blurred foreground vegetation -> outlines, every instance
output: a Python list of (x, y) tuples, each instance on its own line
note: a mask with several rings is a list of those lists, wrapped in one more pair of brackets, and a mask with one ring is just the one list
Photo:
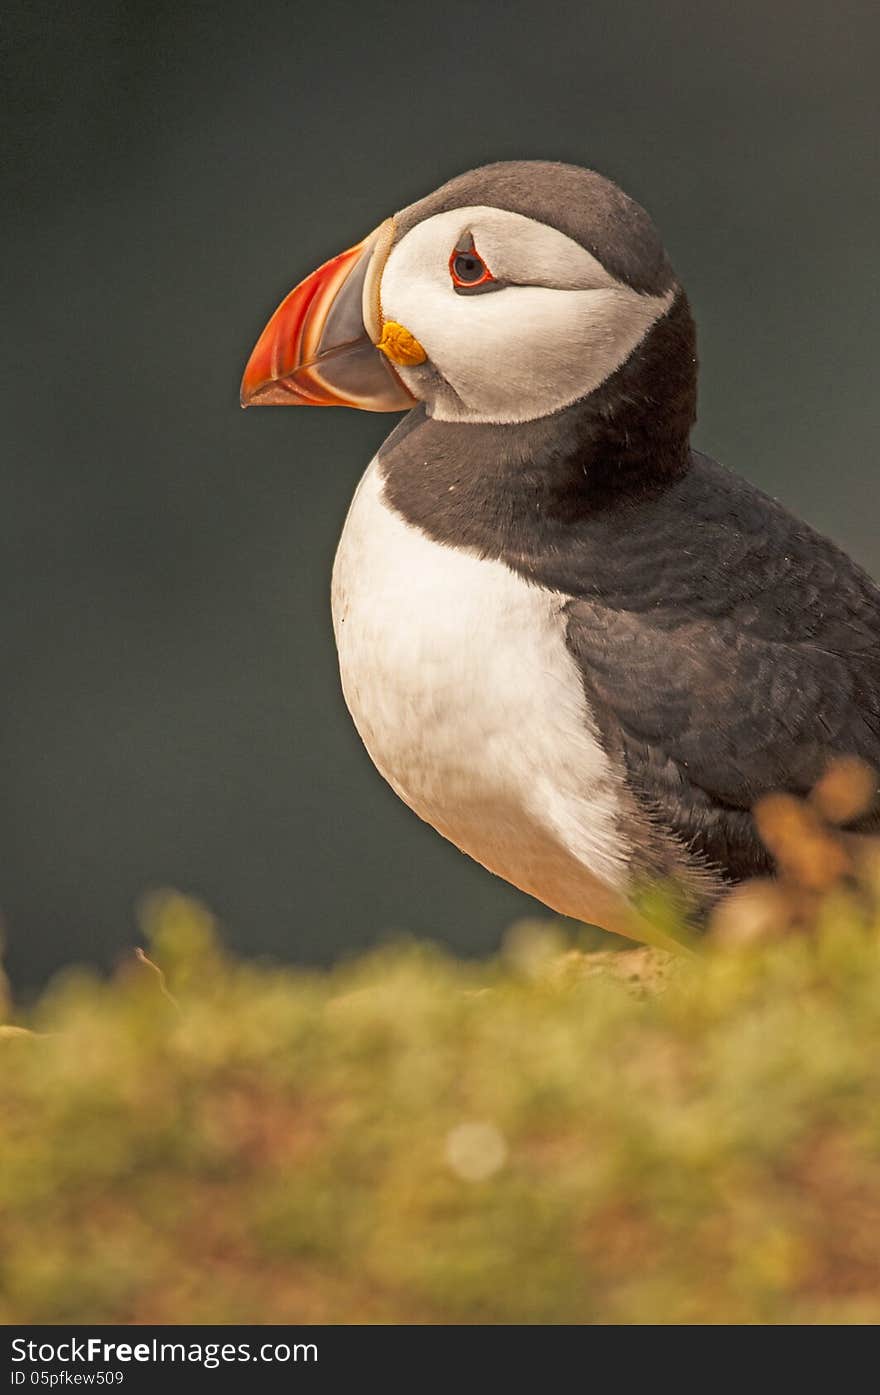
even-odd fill
[[(876, 852), (855, 861), (834, 839), (823, 875), (821, 847), (812, 845), (808, 873), (776, 883), (737, 892), (699, 953), (672, 959), (653, 949), (588, 955), (571, 948), (551, 924), (518, 926), (496, 960), (460, 963), (429, 947), (400, 944), (322, 974), (235, 961), (222, 954), (209, 913), (179, 894), (157, 894), (143, 912), (150, 960), (134, 958), (109, 983), (77, 972), (58, 981), (24, 1020), (7, 1007), (0, 1035), (0, 1318), (2, 1322), (874, 1323), (880, 1320), (880, 884)], [(775, 813), (793, 824), (797, 849), (829, 830), (790, 801)]]

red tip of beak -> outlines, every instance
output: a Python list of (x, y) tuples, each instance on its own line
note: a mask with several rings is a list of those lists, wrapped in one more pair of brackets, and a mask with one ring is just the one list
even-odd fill
[(244, 407), (254, 404), (286, 404), (298, 402), (310, 405), (338, 405), (341, 398), (307, 370), (318, 356), (320, 339), (331, 306), (340, 289), (365, 250), (362, 243), (327, 261), (285, 297), (262, 332), (246, 366), (241, 386), (241, 403)]

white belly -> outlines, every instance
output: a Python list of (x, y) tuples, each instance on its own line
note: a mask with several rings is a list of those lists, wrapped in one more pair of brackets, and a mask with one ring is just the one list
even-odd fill
[(410, 808), (483, 865), (567, 915), (617, 925), (627, 856), (618, 822), (620, 787), (598, 740), (575, 663), (565, 647), (561, 595), (532, 586), (506, 566), (434, 542), (403, 520), (384, 500), (380, 473), (373, 461), (357, 490), (342, 534), (333, 571), (332, 608), (344, 695), (356, 726), (377, 768)]

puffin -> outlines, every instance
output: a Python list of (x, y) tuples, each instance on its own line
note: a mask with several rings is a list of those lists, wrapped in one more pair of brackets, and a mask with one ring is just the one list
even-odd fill
[[(386, 220), (363, 241), (328, 261), (286, 296), (260, 335), (243, 375), (241, 405), (344, 406), (405, 414), (369, 464), (351, 503), (332, 570), (332, 616), (345, 701), (374, 765), (403, 801), (461, 851), (562, 915), (653, 943), (658, 936), (644, 907), (644, 888), (661, 883), (681, 888), (694, 926), (730, 885), (775, 871), (756, 829), (754, 806), (771, 791), (806, 796), (835, 757), (848, 755), (880, 769), (880, 592), (870, 577), (836, 545), (750, 483), (690, 446), (698, 393), (695, 324), (688, 301), (649, 214), (609, 179), (584, 167), (532, 160), (495, 163), (462, 174)], [(875, 800), (849, 831), (870, 833), (880, 826)]]

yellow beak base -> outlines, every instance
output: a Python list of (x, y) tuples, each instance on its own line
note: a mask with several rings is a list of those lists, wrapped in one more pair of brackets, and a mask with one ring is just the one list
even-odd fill
[(384, 323), (377, 347), (393, 363), (403, 366), (414, 366), (426, 362), (427, 354), (419, 341), (400, 323), (388, 320)]

